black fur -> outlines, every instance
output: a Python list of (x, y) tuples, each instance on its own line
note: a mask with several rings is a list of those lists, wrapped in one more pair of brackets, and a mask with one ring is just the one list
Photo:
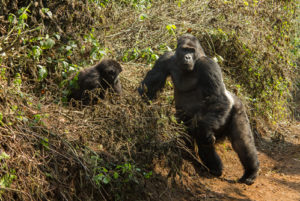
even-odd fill
[[(78, 80), (77, 81), (78, 86), (71, 89), (71, 92), (68, 97), (69, 102), (72, 99), (81, 100), (84, 106), (91, 103), (94, 104), (96, 103), (98, 98), (104, 98), (105, 91), (110, 88), (113, 93), (122, 94), (122, 89), (120, 81), (118, 76), (122, 69), (121, 65), (117, 61), (110, 59), (104, 59), (99, 63), (94, 66), (81, 70), (77, 76)], [(89, 91), (93, 91), (91, 90), (95, 90), (96, 96), (91, 98)], [(74, 80), (75, 77), (71, 78)]]
[(166, 78), (171, 75), (174, 86), (174, 94), (177, 118), (185, 124), (188, 128), (188, 132), (195, 140), (198, 146), (198, 153), (201, 159), (213, 175), (220, 176), (222, 173), (223, 165), (218, 155), (215, 150), (214, 144), (216, 140), (223, 138), (227, 136), (230, 140), (234, 149), (237, 153), (245, 171), (240, 181), (249, 185), (253, 183), (257, 175), (259, 167), (259, 163), (253, 137), (246, 112), (241, 101), (235, 96), (227, 91), (223, 82), (221, 70), (218, 64), (206, 56), (197, 38), (188, 34), (179, 37), (176, 52), (167, 52), (157, 60), (152, 70), (149, 71), (138, 89), (140, 95), (144, 95), (151, 100), (157, 97), (157, 92), (165, 86)]

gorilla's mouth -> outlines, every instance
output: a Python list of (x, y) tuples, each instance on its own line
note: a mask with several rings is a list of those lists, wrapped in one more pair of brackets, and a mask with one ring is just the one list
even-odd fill
[(190, 63), (185, 63), (181, 66), (185, 67), (183, 68), (189, 71), (192, 71), (193, 69), (194, 64), (193, 66), (193, 64), (189, 62)]

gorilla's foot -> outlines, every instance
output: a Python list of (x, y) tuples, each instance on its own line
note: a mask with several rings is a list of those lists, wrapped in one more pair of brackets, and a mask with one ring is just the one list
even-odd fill
[(248, 174), (246, 173), (239, 179), (239, 183), (244, 183), (248, 185), (252, 185), (254, 182), (257, 176), (257, 171), (253, 172), (252, 174)]
[(209, 172), (213, 175), (217, 177), (220, 177), (222, 175), (223, 167), (221, 160), (218, 158), (214, 158), (217, 160), (213, 161), (209, 161), (211, 162), (206, 164), (209, 169)]
[(222, 169), (210, 169), (209, 172), (213, 175), (217, 177), (220, 177), (222, 174)]

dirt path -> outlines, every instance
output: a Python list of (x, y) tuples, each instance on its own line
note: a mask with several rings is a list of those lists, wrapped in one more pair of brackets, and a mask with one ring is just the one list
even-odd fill
[[(226, 142), (218, 146), (218, 150), (224, 163), (224, 172), (221, 178), (216, 178), (212, 177), (206, 172), (200, 171), (196, 171), (193, 165), (189, 161), (184, 161), (183, 168), (183, 174), (181, 178), (176, 178), (176, 184), (168, 185), (162, 180), (156, 181), (155, 185), (148, 185), (148, 187), (153, 188), (153, 193), (151, 197), (155, 200), (192, 201), (201, 200), (210, 200), (215, 201), (219, 200), (260, 201), (300, 201), (300, 124), (293, 127), (288, 139), (283, 142), (276, 143), (263, 139), (258, 142), (259, 157), (261, 165), (258, 179), (253, 185), (249, 186), (244, 184), (236, 183), (236, 181), (242, 174), (242, 168), (235, 153), (232, 149), (230, 143)], [(167, 172), (158, 167), (156, 172), (165, 178)], [(171, 186), (169, 189), (167, 186)]]

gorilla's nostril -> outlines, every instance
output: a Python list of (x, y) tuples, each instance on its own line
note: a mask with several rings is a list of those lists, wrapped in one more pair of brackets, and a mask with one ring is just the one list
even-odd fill
[(185, 60), (190, 60), (191, 58), (191, 56), (189, 55), (185, 55)]

